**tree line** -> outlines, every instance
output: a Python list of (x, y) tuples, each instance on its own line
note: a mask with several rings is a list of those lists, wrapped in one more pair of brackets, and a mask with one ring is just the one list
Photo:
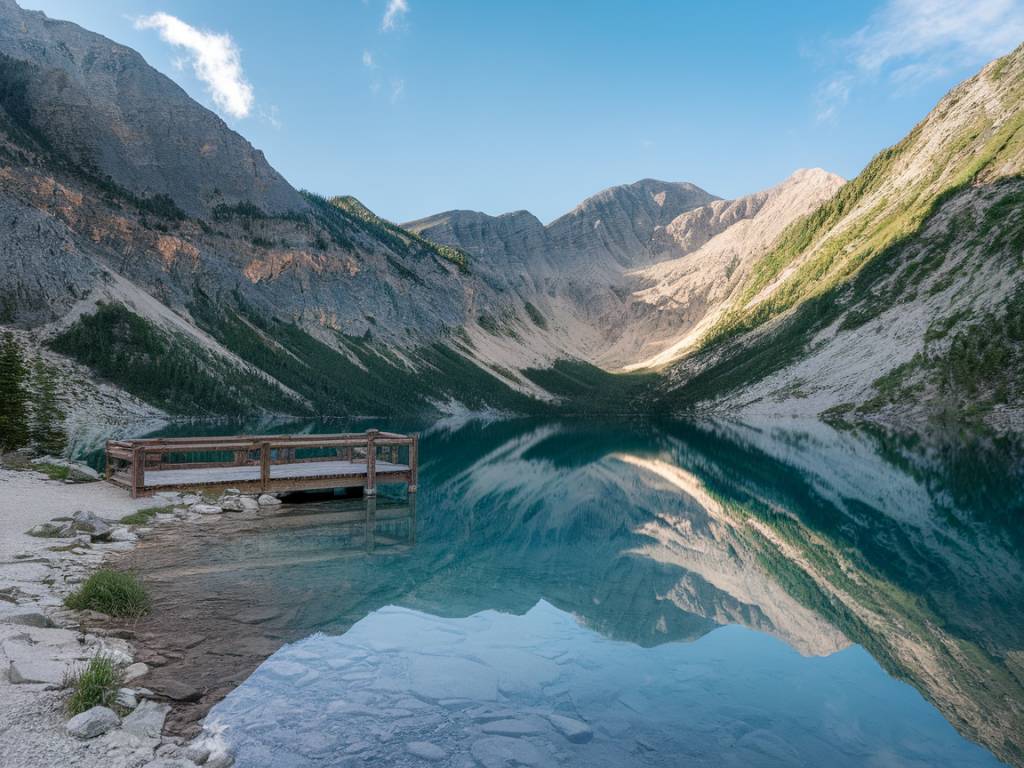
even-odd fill
[(0, 451), (11, 451), (30, 446), (42, 454), (60, 455), (66, 447), (67, 435), (64, 426), (64, 413), (61, 395), (58, 390), (55, 370), (38, 358), (30, 362), (26, 358), (13, 334), (6, 331), (0, 344)]

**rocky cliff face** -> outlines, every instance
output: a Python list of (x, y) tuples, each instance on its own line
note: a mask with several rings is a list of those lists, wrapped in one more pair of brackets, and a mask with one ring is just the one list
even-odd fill
[(304, 200), (267, 162), (264, 156), (214, 114), (193, 101), (179, 86), (149, 66), (137, 52), (71, 23), (49, 19), (40, 12), (23, 11), (11, 0), (0, 0), (0, 54), (23, 64), (16, 80), (8, 67), (4, 84), (17, 87), (23, 94), (19, 119), (55, 152), (141, 196), (167, 195), (186, 213), (206, 216), (214, 206), (251, 203), (272, 214), (307, 208)]

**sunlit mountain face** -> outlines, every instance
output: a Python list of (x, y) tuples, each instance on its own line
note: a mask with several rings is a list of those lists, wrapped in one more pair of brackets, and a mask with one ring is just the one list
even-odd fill
[[(216, 683), (189, 715), (194, 719), (227, 693), (210, 715), (254, 764), (319, 765), (343, 752), (356, 761), (411, 760), (407, 744), (431, 744), (448, 764), (543, 764), (551, 757), (571, 765), (728, 764), (863, 764), (954, 765), (1024, 764), (1024, 534), (1024, 475), (1019, 444), (993, 440), (909, 444), (881, 435), (835, 431), (818, 423), (789, 425), (737, 423), (594, 424), (520, 421), (433, 427), (422, 439), (421, 490), (417, 499), (328, 499), (205, 524), (195, 537), (156, 538), (130, 556), (164, 602), (190, 605), (193, 632), (207, 640), (169, 654), (155, 675), (177, 680), (216, 667)], [(589, 735), (566, 736), (560, 716), (584, 724)], [(278, 722), (258, 734), (249, 724)], [(361, 710), (395, 715), (362, 718)]]

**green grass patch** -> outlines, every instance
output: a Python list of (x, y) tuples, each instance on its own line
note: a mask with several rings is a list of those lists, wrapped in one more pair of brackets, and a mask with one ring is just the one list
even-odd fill
[(157, 506), (144, 508), (125, 516), (120, 519), (121, 523), (129, 525), (140, 525), (148, 523), (158, 514), (167, 514), (172, 512), (174, 508), (172, 504), (171, 505)]
[(131, 574), (106, 569), (102, 569), (95, 573), (73, 593), (66, 598), (65, 605), (74, 610), (92, 610), (121, 618), (138, 618), (148, 613), (151, 608), (151, 602), (145, 587)]
[(38, 464), (33, 464), (32, 468), (48, 476), (52, 480), (59, 480), (61, 481), (69, 479), (71, 473), (70, 467), (48, 463), (40, 463)]
[(92, 658), (84, 668), (70, 673), (65, 677), (64, 687), (72, 690), (66, 705), (67, 712), (71, 717), (97, 706), (104, 706), (113, 709), (118, 690), (123, 682), (123, 669), (111, 657), (101, 654)]

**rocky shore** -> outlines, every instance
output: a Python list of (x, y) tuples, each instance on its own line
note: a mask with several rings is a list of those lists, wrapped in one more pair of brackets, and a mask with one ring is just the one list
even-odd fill
[[(197, 522), (228, 509), (258, 507), (259, 501), (230, 494), (214, 505), (197, 496), (163, 494), (147, 499), (133, 499), (107, 483), (89, 482), (97, 477), (88, 467), (58, 462), (67, 471), (53, 472), (54, 463), (47, 464), (51, 477), (33, 468), (0, 468), (0, 497), (4, 511), (0, 520), (0, 703), (0, 750), (4, 765), (32, 768), (72, 765), (84, 768), (194, 768), (225, 768), (234, 762), (219, 733), (204, 730), (193, 739), (165, 735), (165, 722), (176, 698), (173, 691), (153, 690), (146, 685), (149, 666), (137, 658), (136, 636), (131, 621), (117, 621), (91, 610), (71, 611), (63, 602), (96, 568), (132, 549), (140, 536), (163, 524)], [(113, 660), (124, 674), (114, 708), (95, 707), (70, 719), (66, 711), (68, 678), (98, 655)], [(267, 496), (263, 504), (278, 504), (277, 500)]]

